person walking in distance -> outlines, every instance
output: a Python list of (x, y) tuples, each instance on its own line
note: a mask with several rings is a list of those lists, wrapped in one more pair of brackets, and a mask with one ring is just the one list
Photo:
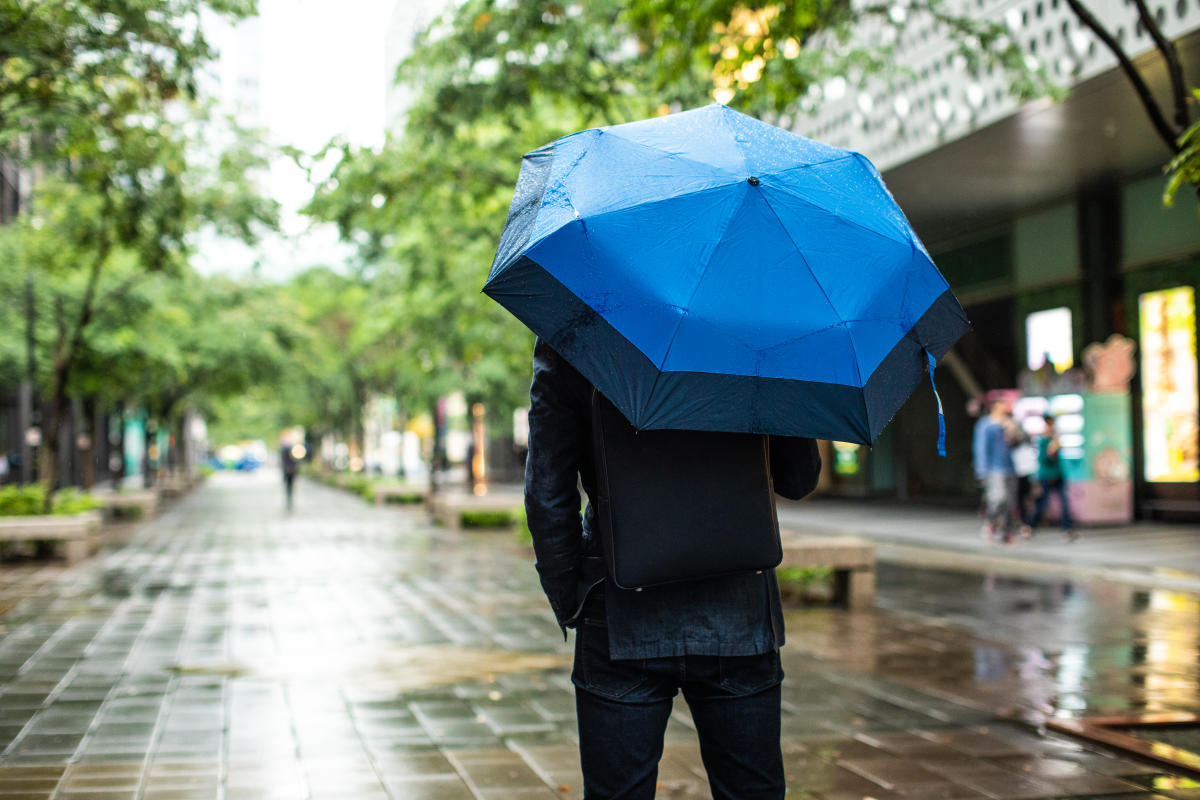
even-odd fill
[[(675, 695), (681, 690), (690, 707), (715, 800), (780, 800), (786, 791), (780, 741), (781, 664), (778, 650), (784, 642), (782, 607), (773, 569), (764, 569), (633, 589), (621, 589), (608, 572), (597, 532), (605, 511), (597, 509), (596, 438), (596, 398), (592, 384), (545, 342), (538, 340), (534, 348), (525, 502), (540, 581), (565, 638), (567, 628), (575, 629), (574, 681), (585, 798), (589, 800), (647, 800), (654, 797), (664, 735)], [(768, 439), (770, 484), (782, 496), (798, 499), (814, 490), (821, 463), (814, 440), (773, 436)], [(654, 492), (680, 491), (688, 487), (647, 485), (638, 489), (653, 501)], [(663, 517), (645, 537), (661, 535), (674, 520)], [(580, 515), (580, 482), (590, 501)]]
[(1041, 490), (1033, 511), (1028, 520), (1028, 525), (1031, 530), (1035, 530), (1041, 521), (1052, 493), (1059, 497), (1060, 505), (1060, 527), (1067, 540), (1074, 541), (1077, 537), (1073, 528), (1073, 521), (1070, 507), (1068, 486), (1063, 471), (1061, 457), (1061, 449), (1054, 417), (1048, 414), (1044, 416), (1045, 426), (1044, 432), (1038, 442), (1038, 462), (1037, 477)]
[(285, 440), (281, 447), (281, 466), (285, 490), (285, 501), (287, 510), (291, 510), (293, 506), (293, 499), (294, 485), (300, 461), (304, 456), (303, 445), (299, 444), (294, 445)]
[(1001, 397), (992, 402), (988, 415), (976, 425), (973, 446), (975, 472), (983, 487), (984, 522), (983, 535), (991, 540), (998, 538), (1006, 544), (1012, 542), (1018, 522), (1017, 483), (1012, 454), (1012, 441), (1016, 434), (1016, 424), (1011, 415), (1011, 404), (1007, 398)]

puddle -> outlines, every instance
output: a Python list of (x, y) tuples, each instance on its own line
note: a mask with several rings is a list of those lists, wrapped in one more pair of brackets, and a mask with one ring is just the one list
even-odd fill
[(183, 676), (213, 676), (233, 678), (264, 678), (288, 682), (306, 682), (367, 684), (399, 690), (411, 690), (488, 679), (498, 675), (539, 671), (561, 668), (571, 663), (571, 655), (478, 649), (448, 645), (418, 645), (381, 653), (377, 646), (326, 648), (308, 648), (259, 662), (241, 661), (212, 661), (175, 664), (168, 668), (170, 672)]

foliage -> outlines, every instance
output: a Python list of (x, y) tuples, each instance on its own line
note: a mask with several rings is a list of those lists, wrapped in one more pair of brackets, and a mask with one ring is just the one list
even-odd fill
[(513, 525), (517, 520), (516, 512), (508, 510), (465, 510), (460, 512), (460, 525), (464, 529), (505, 528)]
[(524, 506), (521, 506), (516, 513), (515, 533), (518, 544), (532, 547), (533, 541), (532, 533), (529, 527), (527, 515)]
[(831, 567), (779, 567), (776, 571), (777, 579), (781, 582), (794, 583), (804, 585), (818, 583), (830, 579), (834, 573)]
[(45, 489), (40, 485), (29, 485), (27, 486), (12, 486), (0, 487), (0, 516), (19, 516), (40, 514), (44, 513)]
[(301, 424), (315, 436), (332, 429), (356, 439), (360, 436), (362, 409), (368, 398), (370, 364), (365, 352), (374, 344), (366, 329), (371, 312), (372, 294), (367, 284), (355, 276), (344, 275), (327, 268), (313, 268), (299, 274), (278, 290), (276, 295), (281, 313), (294, 321), (300, 331), (290, 360), (281, 379), (284, 414), (296, 424)]
[[(23, 486), (12, 486), (0, 487), (0, 517), (10, 516), (41, 515), (46, 513), (45, 488), (39, 484)], [(92, 495), (72, 489), (64, 489), (54, 494), (49, 513), (56, 515), (69, 515), (81, 513), (99, 508), (102, 504)]]
[[(304, 162), (313, 177), (331, 154), (339, 159), (331, 175), (318, 180), (308, 213), (337, 224), (344, 239), (358, 244), (361, 274), (372, 288), (354, 361), (359, 376), (372, 390), (393, 394), (411, 412), (456, 388), (487, 404), (495, 421), (505, 420), (511, 408), (525, 404), (532, 336), (510, 315), (480, 293), (503, 226), (523, 153), (581, 128), (624, 122), (710, 102), (715, 94), (751, 114), (795, 110), (808, 89), (833, 75), (855, 70), (862, 76), (887, 64), (887, 46), (849, 47), (849, 26), (860, 12), (891, 19), (882, 5), (861, 11), (842, 0), (786, 1), (749, 6), (729, 0), (682, 4), (666, 0), (592, 0), (588, 2), (467, 0), (454, 5), (419, 38), (412, 56), (402, 64), (397, 79), (417, 89), (406, 123), (380, 150), (335, 145)], [(1049, 86), (1028, 69), (1000, 28), (953, 17), (935, 0), (914, 5), (960, 33), (971, 64), (1001, 63), (1034, 87)]]
[(384, 502), (389, 504), (404, 505), (416, 505), (425, 502), (425, 496), (424, 492), (411, 490), (396, 492), (387, 492), (384, 496)]
[(139, 521), (145, 517), (145, 511), (142, 505), (131, 504), (129, 505), (114, 505), (108, 509), (108, 513), (113, 520), (118, 520), (124, 522), (134, 522)]
[(100, 508), (102, 505), (101, 501), (89, 493), (83, 492), (73, 488), (66, 488), (55, 493), (53, 500), (52, 513), (64, 515), (82, 513)]
[[(253, 12), (253, 0), (140, 0), (134, 4), (99, 0), (0, 0), (0, 151), (10, 163), (39, 166), (42, 175), (31, 211), (0, 232), (7, 269), (33, 278), (41, 329), (35, 329), (41, 383), (50, 401), (40, 472), (48, 489), (56, 484), (58, 436), (98, 314), (119, 305), (147, 274), (185, 274), (192, 234), (204, 224), (252, 240), (258, 227), (274, 225), (276, 206), (258, 195), (246, 170), (264, 165), (264, 151), (236, 130), (221, 156), (206, 163), (196, 157), (196, 145), (206, 141), (202, 110), (194, 105), (195, 74), (212, 55), (197, 26), (202, 10), (235, 17)], [(12, 372), (13, 347), (0, 349)]]
[[(869, 75), (892, 72), (892, 44), (908, 26), (928, 23), (935, 32), (945, 33), (971, 74), (998, 67), (1011, 77), (1011, 89), (1021, 100), (1057, 92), (1043, 67), (1030, 63), (1005, 26), (951, 10), (943, 0), (916, 0), (904, 3), (852, 3), (847, 0), (783, 0), (749, 3), (739, 0), (711, 0), (701, 3), (678, 3), (671, 0), (630, 0), (625, 17), (654, 66), (655, 88), (666, 103), (691, 105), (698, 91), (755, 116), (772, 117), (815, 109), (821, 98), (823, 84), (835, 75), (856, 84)], [(874, 28), (875, 32), (870, 39), (856, 38), (854, 33)]]
[[(1163, 204), (1169, 207), (1173, 205), (1175, 197), (1180, 187), (1187, 183), (1194, 189), (1200, 186), (1200, 119), (1186, 128), (1177, 140), (1178, 151), (1165, 168), (1168, 177), (1163, 196)], [(1200, 101), (1200, 89), (1192, 89), (1193, 100)]]
[(373, 502), (374, 496), (372, 485), (370, 479), (360, 473), (341, 473), (333, 477), (335, 485), (353, 494), (357, 494), (368, 502)]
[(833, 586), (834, 572), (831, 567), (780, 567), (775, 570), (782, 598), (787, 602), (806, 603), (818, 600), (826, 602), (833, 596)]
[(120, 124), (122, 112), (196, 95), (196, 72), (213, 54), (198, 24), (204, 10), (235, 18), (251, 15), (257, 10), (255, 0), (139, 0), (130, 3), (105, 0), (0, 0), (0, 48), (4, 68), (0, 72), (0, 149), (13, 157), (13, 145), (31, 133), (56, 133), (64, 129), (79, 130), (81, 119), (90, 118)]

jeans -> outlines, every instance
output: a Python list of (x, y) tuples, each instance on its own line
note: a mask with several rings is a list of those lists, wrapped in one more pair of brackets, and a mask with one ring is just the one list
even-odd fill
[(673, 698), (681, 688), (694, 720), (714, 800), (781, 800), (786, 790), (780, 742), (780, 685), (783, 677), (778, 650), (751, 656), (683, 656), (615, 661), (610, 658), (602, 591), (595, 591), (588, 600), (576, 633), (574, 674), (581, 760), (586, 800), (647, 800), (654, 797), (666, 726), (673, 709)]
[(1041, 493), (1037, 499), (1033, 513), (1028, 523), (1031, 528), (1036, 528), (1040, 522), (1044, 513), (1052, 492), (1057, 493), (1059, 497), (1061, 511), (1060, 522), (1062, 531), (1070, 531), (1074, 525), (1071, 514), (1066, 480), (1060, 480), (1054, 481), (1039, 481), (1041, 488)]
[(989, 472), (983, 478), (985, 517), (995, 533), (1001, 533), (1007, 536), (1011, 535), (1016, 526), (1018, 517), (1017, 498), (1017, 480), (1014, 475), (1001, 472)]

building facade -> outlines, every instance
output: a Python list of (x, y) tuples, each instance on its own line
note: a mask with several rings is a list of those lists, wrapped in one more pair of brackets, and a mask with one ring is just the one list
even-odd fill
[[(995, 72), (971, 76), (953, 42), (938, 37), (930, 24), (914, 18), (892, 44), (907, 78), (869, 81), (860, 89), (836, 79), (808, 98), (814, 115), (789, 121), (798, 133), (862, 152), (875, 162), (965, 308), (974, 327), (939, 370), (939, 384), (950, 430), (949, 456), (936, 458), (934, 398), (923, 386), (869, 452), (836, 446), (834, 465), (841, 468), (835, 484), (842, 492), (974, 503), (977, 491), (970, 461), (973, 399), (983, 392), (1024, 386), (1024, 394), (1080, 395), (1079, 452), (1118, 439), (1087, 471), (1087, 480), (1127, 480), (1131, 514), (1144, 518), (1200, 520), (1196, 303), (1200, 285), (1200, 206), (1186, 187), (1169, 210), (1162, 205), (1163, 165), (1170, 157), (1113, 58), (1060, 0), (967, 0), (960, 8), (1004, 23), (1034, 64), (1070, 90), (1063, 103), (1040, 100), (1021, 105), (1012, 97), (1005, 75)], [(1169, 109), (1168, 77), (1130, 0), (1088, 3), (1129, 54)], [(1135, 345), (1128, 389), (1092, 403), (1089, 385), (1037, 389), (1051, 362), (1057, 370), (1078, 370), (1086, 360), (1102, 368), (1127, 346), (1119, 338), (1111, 350), (1087, 349), (1117, 334)], [(1176, 40), (1190, 87), (1200, 82), (1200, 4), (1181, 2), (1149, 5), (1166, 34)], [(872, 41), (891, 35), (881, 26), (859, 33)]]

